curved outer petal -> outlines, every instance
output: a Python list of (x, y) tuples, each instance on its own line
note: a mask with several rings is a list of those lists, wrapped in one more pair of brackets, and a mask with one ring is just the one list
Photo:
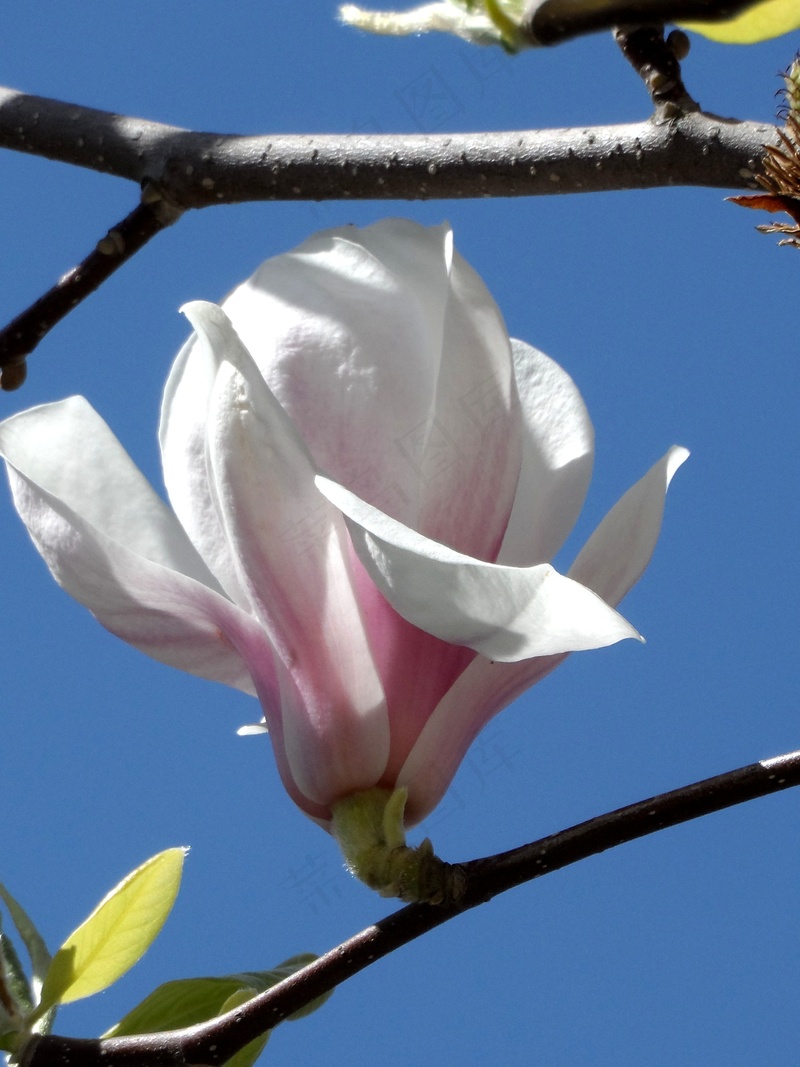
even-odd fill
[(689, 450), (680, 446), (674, 446), (614, 506), (594, 532), (567, 573), (573, 579), (586, 585), (611, 604), (617, 604), (639, 579), (650, 561), (660, 532), (663, 515), (665, 494), (674, 474), (689, 456)]
[[(6, 460), (16, 507), (56, 580), (114, 633), (164, 663), (252, 692), (253, 686), (240, 652), (265, 644), (250, 620), (223, 596), (174, 516), (149, 486), (101, 418), (82, 397), (74, 397), (63, 402), (31, 409), (0, 424), (0, 451)], [(275, 680), (265, 679), (265, 688)]]
[[(449, 227), (427, 227), (394, 218), (360, 230), (350, 227), (316, 234), (293, 252), (268, 261), (222, 305), (273, 392), (300, 432), (319, 468), (380, 509), (432, 537), (478, 558), (495, 559), (513, 501), (520, 466), (520, 426), (509, 341), (499, 310), (479, 277), (453, 250)], [(190, 384), (196, 373), (186, 358), (171, 379), (166, 409), (180, 405), (183, 391), (202, 393), (206, 385)], [(332, 405), (330, 390), (335, 382), (337, 403)]]
[(425, 724), (408, 758), (396, 777), (396, 787), (408, 788), (408, 798), (405, 810), (405, 822), (408, 827), (421, 823), (441, 801), (474, 739), (495, 715), (548, 674), (565, 659), (567, 654), (532, 658), (516, 663), (494, 662), (479, 656), (456, 681)]
[[(480, 656), (465, 670), (429, 718), (405, 764), (397, 776), (397, 786), (407, 786), (409, 795), (406, 811), (408, 825), (421, 821), (439, 803), (472, 741), (492, 717), (564, 661), (565, 655), (553, 655), (512, 663), (491, 662)], [(616, 605), (638, 580), (652, 555), (659, 534), (666, 490), (674, 473), (689, 455), (686, 449), (674, 446), (612, 509), (594, 533), (571, 570), (572, 575), (580, 561), (580, 577), (596, 592)]]
[(345, 515), (356, 552), (378, 588), (403, 617), (442, 640), (465, 645), (494, 660), (513, 661), (534, 656), (601, 647), (628, 637), (639, 637), (634, 628), (590, 590), (560, 575), (548, 563), (528, 568), (504, 567), (472, 559), (430, 540), (386, 516), (327, 478), (317, 477), (317, 486)]
[[(325, 804), (354, 789), (371, 787), (381, 778), (389, 753), (389, 726), (384, 697), (354, 592), (344, 520), (314, 486), (315, 469), (301, 438), (271, 392), (221, 309), (213, 305), (193, 305), (191, 312), (196, 329), (228, 354), (217, 377), (208, 411), (207, 462), (214, 503), (237, 569), (237, 575), (293, 685), (282, 683), (281, 702), (265, 708), (270, 727), (280, 723), (288, 766), (299, 791), (313, 802)], [(257, 678), (259, 663), (249, 665)]]
[(594, 431), (584, 402), (573, 380), (558, 364), (536, 349), (522, 341), (511, 340), (523, 429), (523, 452), (521, 469), (513, 508), (498, 562), (520, 566), (530, 565), (551, 560), (562, 546), (582, 508), (591, 477), (594, 453)]

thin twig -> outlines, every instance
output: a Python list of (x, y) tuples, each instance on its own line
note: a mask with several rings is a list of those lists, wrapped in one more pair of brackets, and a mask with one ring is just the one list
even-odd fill
[(680, 116), (699, 111), (699, 106), (690, 96), (683, 83), (680, 62), (688, 54), (690, 45), (688, 36), (680, 30), (672, 31), (665, 40), (662, 26), (655, 27), (619, 28), (613, 34), (622, 52), (645, 83), (656, 110), (655, 121), (673, 121)]
[(152, 237), (177, 220), (181, 212), (165, 200), (158, 189), (151, 185), (144, 190), (142, 202), (99, 241), (95, 248), (81, 263), (66, 274), (47, 292), (0, 331), (0, 389), (10, 391), (20, 387), (26, 378), (26, 358), (49, 331), (121, 266), (136, 254)]
[(259, 1035), (374, 962), (439, 925), (513, 887), (640, 837), (760, 797), (800, 785), (800, 751), (731, 771), (616, 810), (514, 850), (460, 865), (467, 878), (467, 889), (457, 906), (410, 905), (369, 927), (256, 998), (212, 1021), (167, 1033), (106, 1039), (78, 1039), (49, 1035), (31, 1039), (22, 1056), (20, 1067), (179, 1067), (219, 1066)]

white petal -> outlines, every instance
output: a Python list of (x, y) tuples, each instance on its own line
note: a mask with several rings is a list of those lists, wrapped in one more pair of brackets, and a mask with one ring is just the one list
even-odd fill
[[(293, 252), (268, 261), (222, 305), (282, 407), (289, 413), (320, 469), (390, 515), (471, 555), (494, 559), (510, 512), (519, 468), (520, 445), (510, 346), (502, 318), (484, 283), (454, 250), (448, 226), (426, 228), (407, 220), (390, 219), (363, 229), (345, 227), (315, 235)], [(473, 487), (467, 504), (462, 488), (467, 481)], [(332, 384), (336, 388), (337, 404), (330, 404)]]
[(393, 516), (432, 539), (446, 544), (466, 555), (495, 562), (508, 522), (518, 484), (522, 452), (522, 428), (509, 338), (501, 314), (482, 280), (454, 250), (449, 275), (450, 283), (432, 421), (427, 430), (426, 453), (418, 471), (421, 487), (419, 512), (412, 523), (398, 515)]
[(688, 449), (674, 445), (658, 463), (618, 501), (594, 532), (568, 572), (570, 577), (587, 586), (609, 603), (616, 605), (639, 579), (649, 562), (655, 547), (662, 523), (665, 493), (675, 472), (689, 456)]
[[(410, 822), (420, 821), (436, 806), (446, 790), (472, 740), (493, 716), (555, 668), (565, 657), (559, 655), (534, 658), (516, 663), (489, 662), (481, 656), (472, 662), (445, 695), (423, 728), (397, 778), (397, 783), (409, 789), (407, 813)], [(660, 522), (664, 493), (673, 474), (688, 455), (685, 449), (673, 448), (615, 507), (584, 550), (581, 578), (615, 604), (634, 583), (649, 559)]]
[(15, 504), (33, 539), (57, 581), (92, 612), (109, 630), (162, 662), (252, 692), (253, 685), (240, 653), (257, 648), (260, 639), (249, 620), (222, 596), (176, 520), (134, 466), (104, 422), (82, 398), (76, 397), (58, 404), (33, 409), (0, 424), (0, 450), (6, 459)]
[(326, 804), (347, 789), (368, 788), (380, 778), (389, 754), (389, 731), (384, 696), (353, 588), (346, 531), (340, 515), (316, 490), (312, 462), (291, 421), (272, 395), (251, 360), (238, 369), (226, 363), (220, 370), (209, 410), (208, 447), (216, 501), (227, 539), (240, 568), (239, 578), (293, 681), (291, 691), (282, 691), (283, 741), (292, 777), (302, 793), (311, 800)]
[[(292, 419), (319, 467), (390, 512), (415, 520), (419, 504), (420, 439), (432, 421), (448, 291), (445, 231), (392, 220), (367, 230), (372, 247), (383, 243), (393, 251), (387, 262), (357, 238), (362, 232), (351, 226), (314, 235), (293, 252), (264, 262), (252, 277), (223, 302), (224, 309), (278, 401)], [(336, 404), (331, 404), (331, 388), (336, 390)]]
[(238, 736), (248, 736), (261, 735), (269, 732), (265, 719), (263, 719), (257, 723), (244, 725), (238, 728), (236, 732)]
[(542, 655), (601, 647), (639, 634), (616, 612), (586, 588), (557, 573), (548, 563), (524, 569), (482, 563), (426, 538), (381, 513), (329, 479), (317, 477), (318, 488), (345, 514), (355, 549), (376, 585), (398, 613), (415, 625), (444, 640), (470, 647), (491, 659), (511, 661)]
[(173, 364), (164, 390), (159, 431), (164, 478), (172, 507), (205, 561), (229, 597), (246, 611), (250, 607), (238, 581), (234, 563), (217, 515), (206, 468), (206, 426), (211, 395), (220, 366), (225, 360), (237, 364), (241, 343), (233, 331), (225, 331), (217, 328), (216, 305), (198, 301), (185, 305), (182, 310), (197, 331), (182, 348)]
[(594, 452), (594, 433), (587, 409), (574, 382), (558, 364), (536, 349), (518, 340), (511, 341), (523, 426), (523, 448), (521, 469), (513, 508), (498, 562), (522, 566), (551, 560), (562, 546), (581, 511), (591, 477)]
[(133, 463), (105, 422), (83, 397), (75, 396), (66, 400), (29, 409), (0, 424), (0, 452), (9, 463), (44, 492), (58, 499), (105, 535), (144, 557), (190, 576), (211, 587), (219, 588), (178, 521)]

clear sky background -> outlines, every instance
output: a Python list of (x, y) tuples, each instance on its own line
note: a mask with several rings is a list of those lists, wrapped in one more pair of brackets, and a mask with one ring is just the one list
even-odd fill
[[(2, 415), (74, 393), (87, 395), (156, 486), (161, 484), (156, 429), (161, 388), (187, 327), (177, 308), (189, 299), (219, 299), (266, 257), (289, 249), (316, 229), (400, 213), (426, 223), (452, 222), (459, 249), (483, 276), (514, 334), (541, 348), (568, 368), (583, 392), (597, 430), (596, 472), (585, 512), (560, 562), (564, 568), (609, 506), (674, 442), (694, 453), (673, 484), (655, 561), (623, 607), (648, 642), (577, 655), (493, 722), (474, 746), (444, 802), (423, 827), (445, 859), (462, 860), (508, 848), (634, 800), (800, 746), (798, 706), (798, 346), (795, 314), (800, 256), (753, 230), (759, 218), (724, 202), (722, 190), (669, 190), (564, 197), (425, 203), (262, 204), (197, 211), (163, 234), (51, 334), (31, 360), (28, 385), (0, 398)], [(0, 753), (1, 878), (31, 913), (54, 949), (120, 876), (162, 847), (192, 845), (178, 906), (151, 953), (114, 990), (61, 1014), (60, 1032), (91, 1035), (102, 1032), (161, 980), (269, 967), (297, 952), (326, 950), (394, 908), (345, 874), (334, 842), (293, 807), (280, 786), (267, 738), (236, 738), (234, 729), (259, 717), (255, 701), (152, 662), (107, 633), (52, 581), (5, 496), (0, 494), (2, 738)], [(346, 983), (320, 1013), (276, 1032), (263, 1062), (395, 1067), (497, 1063), (507, 1067), (665, 1067), (796, 1062), (800, 951), (799, 794), (790, 791), (639, 841), (522, 887), (434, 932)], [(12, 0), (4, 6), (0, 81), (19, 89), (198, 129), (226, 132), (436, 132), (583, 125), (645, 119), (651, 110), (645, 90), (606, 34), (513, 59), (445, 38), (377, 40), (336, 25), (333, 2), (258, 0)], [(0, 314), (7, 320), (32, 301), (136, 203), (132, 184), (20, 154), (0, 155)], [(751, 48), (727, 48), (696, 39), (684, 69), (688, 88), (707, 110), (741, 118), (772, 119), (778, 78), (800, 43), (797, 35)]]

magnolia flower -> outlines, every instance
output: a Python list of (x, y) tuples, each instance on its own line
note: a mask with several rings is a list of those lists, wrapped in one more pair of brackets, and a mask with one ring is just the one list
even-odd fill
[(406, 823), (415, 824), (439, 802), (474, 736), (499, 710), (551, 670), (565, 654), (639, 635), (613, 608), (643, 573), (659, 533), (665, 488), (687, 452), (674, 448), (620, 500), (563, 577), (550, 564), (581, 510), (592, 463), (594, 433), (576, 386), (560, 367), (527, 344), (509, 339), (498, 309), (479, 277), (453, 249), (449, 229), (392, 219), (361, 230), (349, 227), (317, 234), (291, 253), (267, 261), (220, 306), (194, 302), (183, 309), (195, 330), (171, 369), (162, 406), (160, 440), (170, 509), (146, 482), (101, 418), (81, 396), (25, 411), (0, 424), (0, 442), (17, 508), (56, 580), (115, 634), (162, 662), (258, 695), (286, 789), (303, 811), (329, 828), (334, 804), (373, 787), (407, 790)]

